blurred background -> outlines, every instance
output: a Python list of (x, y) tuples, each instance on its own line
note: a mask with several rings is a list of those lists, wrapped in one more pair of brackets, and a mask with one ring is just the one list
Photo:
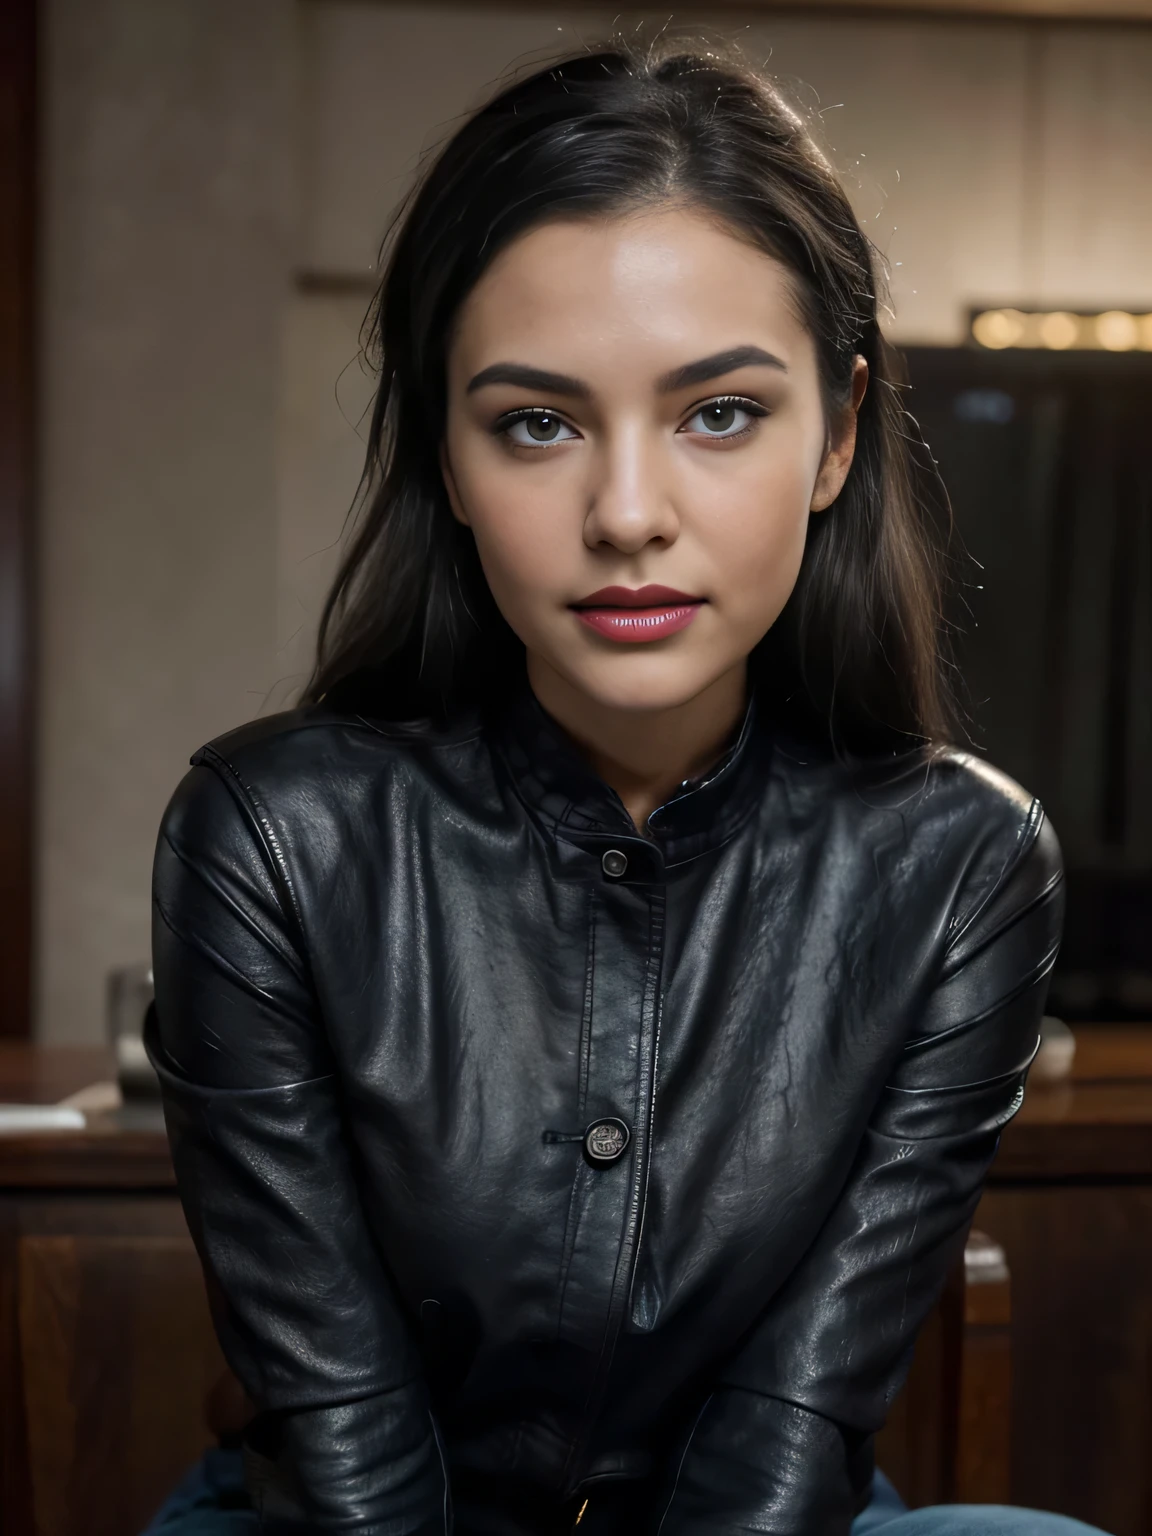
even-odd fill
[(906, 354), (910, 407), (939, 459), (955, 505), (956, 645), (974, 747), (1041, 796), (1061, 834), (1069, 872), (1068, 932), (1048, 1008), (1075, 1028), (1050, 1037), (992, 1171), (966, 1273), (917, 1354), (929, 1383), (898, 1403), (881, 1458), (912, 1502), (1009, 1499), (1074, 1514), (1120, 1536), (1152, 1536), (1152, 380), (1152, 0), (898, 0), (690, 5), (650, 12), (580, 4), (390, 3), (386, 0), (4, 0), (0, 5), (0, 1037), (0, 1263), (0, 1523), (15, 1536), (133, 1536), (193, 1455), (220, 1432), (218, 1356), (138, 1036), (149, 987), (149, 871), (160, 812), (197, 746), (237, 723), (290, 705), (307, 674), (315, 624), (361, 469), (361, 423), (373, 384), (358, 355), (380, 236), (421, 161), (506, 75), (618, 32), (705, 31), (783, 80), (816, 128), (890, 274), (889, 334)]

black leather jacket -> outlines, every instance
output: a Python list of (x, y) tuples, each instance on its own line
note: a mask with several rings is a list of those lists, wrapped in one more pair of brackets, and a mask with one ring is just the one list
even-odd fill
[(657, 810), (641, 837), (616, 798), (526, 692), (498, 719), (453, 730), (398, 726), (320, 705), (256, 722), (198, 751), (163, 821), (155, 873), (155, 1018), (148, 1043), (162, 1082), (179, 1187), (207, 1271), (227, 1356), (262, 1413), (251, 1433), (250, 1478), (268, 1531), (393, 1536), (567, 1534), (586, 1502), (580, 1535), (722, 1536), (751, 1530), (809, 1536), (843, 1534), (871, 1485), (871, 1441), (903, 1376), (913, 1340), (963, 1239), (1001, 1128), (1019, 1105), (1061, 924), (1060, 851), (1037, 803), (993, 769), (957, 752), (846, 764), (775, 732), (752, 711), (722, 767)]

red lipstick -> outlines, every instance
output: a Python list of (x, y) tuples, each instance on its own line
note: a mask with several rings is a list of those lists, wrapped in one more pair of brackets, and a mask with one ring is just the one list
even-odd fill
[(637, 589), (613, 586), (598, 590), (571, 606), (581, 622), (605, 638), (627, 643), (639, 643), (660, 639), (686, 628), (694, 619), (704, 600), (662, 585), (651, 584)]

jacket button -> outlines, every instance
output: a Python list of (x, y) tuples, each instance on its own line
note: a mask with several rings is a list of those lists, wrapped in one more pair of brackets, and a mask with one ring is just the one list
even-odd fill
[(610, 879), (619, 879), (626, 873), (628, 866), (628, 859), (624, 853), (616, 849), (610, 849), (603, 854), (601, 863), (604, 874)]
[(589, 1126), (584, 1136), (584, 1146), (587, 1157), (595, 1164), (609, 1164), (619, 1159), (626, 1149), (630, 1140), (630, 1130), (623, 1120), (614, 1117), (597, 1121)]

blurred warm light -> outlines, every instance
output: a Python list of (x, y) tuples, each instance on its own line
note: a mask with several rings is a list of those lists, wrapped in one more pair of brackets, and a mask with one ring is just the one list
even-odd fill
[(974, 318), (972, 328), (974, 339), (983, 346), (992, 349), (1001, 349), (1018, 345), (1024, 336), (1027, 318), (1019, 310), (1010, 309), (985, 311)]
[(1103, 350), (1121, 352), (1139, 349), (1152, 352), (1152, 313), (1136, 313), (1115, 309), (1097, 313), (1078, 313), (1067, 311), (1024, 311), (1013, 308), (998, 308), (973, 313), (971, 320), (971, 337), (982, 347), (993, 349), (1041, 347), (1054, 350)]
[(1080, 322), (1077, 316), (1068, 312), (1058, 311), (1043, 316), (1037, 327), (1037, 334), (1043, 346), (1056, 350), (1064, 350), (1075, 346), (1080, 334)]
[(1094, 325), (1095, 334), (1100, 346), (1108, 351), (1126, 351), (1136, 347), (1139, 339), (1139, 327), (1135, 316), (1123, 311), (1114, 310), (1097, 315)]

